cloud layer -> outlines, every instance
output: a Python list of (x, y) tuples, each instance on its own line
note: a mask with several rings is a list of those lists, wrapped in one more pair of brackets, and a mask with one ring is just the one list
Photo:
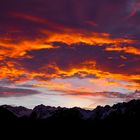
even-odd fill
[[(56, 79), (67, 79), (72, 78), (97, 80), (92, 86), (96, 88), (99, 79), (103, 87), (109, 87), (107, 90), (110, 94), (111, 90), (116, 93), (120, 93), (125, 91), (132, 92), (140, 88), (140, 41), (140, 30), (139, 26), (140, 22), (139, 18), (140, 10), (140, 1), (132, 0), (68, 0), (24, 0), (19, 2), (18, 0), (6, 0), (0, 2), (0, 78), (1, 82), (6, 80), (11, 84), (16, 85), (31, 82), (32, 88), (37, 88), (42, 91), (42, 87), (40, 82), (46, 82), (46, 86), (50, 82)], [(26, 91), (22, 89), (1, 88), (0, 95), (5, 97), (5, 93), (9, 92), (10, 96), (18, 92), (26, 95), (30, 92), (32, 93), (31, 89), (27, 87)], [(73, 84), (73, 81), (61, 87), (61, 91), (65, 92), (65, 86)], [(51, 90), (55, 90), (58, 88), (59, 82), (56, 82)], [(89, 91), (92, 93), (93, 89), (89, 87)], [(81, 86), (86, 88), (88, 84), (86, 84)], [(74, 91), (73, 85), (70, 90)], [(8, 86), (6, 81), (4, 86)], [(100, 92), (105, 93), (102, 89)], [(34, 82), (37, 82), (36, 87)], [(113, 84), (114, 89), (111, 88)]]

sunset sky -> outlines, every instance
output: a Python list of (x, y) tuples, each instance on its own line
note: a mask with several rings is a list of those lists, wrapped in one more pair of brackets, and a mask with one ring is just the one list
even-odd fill
[(140, 98), (140, 0), (0, 0), (0, 104), (19, 105), (25, 106), (31, 108), (39, 104), (55, 106), (71, 107), (76, 106), (86, 108), (94, 108), (98, 105), (111, 105), (115, 103), (126, 101), (136, 98)]

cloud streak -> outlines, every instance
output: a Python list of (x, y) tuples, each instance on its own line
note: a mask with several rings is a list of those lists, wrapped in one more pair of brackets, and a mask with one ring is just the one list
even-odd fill
[(0, 87), (0, 97), (21, 97), (30, 95), (39, 94), (39, 92), (35, 90), (28, 89), (18, 88), (3, 87)]
[(129, 101), (135, 99), (140, 99), (140, 91), (136, 91), (132, 93), (124, 94), (117, 92), (85, 92), (73, 90), (62, 90), (64, 91), (60, 90), (53, 90), (59, 93), (57, 94), (47, 94), (51, 96), (52, 96), (56, 95), (54, 96), (73, 96), (86, 97), (84, 98), (91, 97), (98, 97), (109, 98), (116, 99), (114, 98), (118, 99), (121, 99), (123, 101)]

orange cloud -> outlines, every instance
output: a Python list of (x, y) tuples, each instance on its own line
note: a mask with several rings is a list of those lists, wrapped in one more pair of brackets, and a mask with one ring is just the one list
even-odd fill
[(48, 42), (61, 42), (71, 45), (69, 44), (74, 44), (82, 42), (83, 43), (85, 43), (91, 45), (100, 45), (98, 46), (105, 44), (109, 44), (126, 43), (133, 43), (137, 41), (129, 39), (121, 38), (111, 38), (111, 36), (109, 34), (105, 33), (97, 33), (93, 32), (89, 33), (89, 32), (87, 33), (86, 31), (82, 31), (81, 33), (77, 31), (77, 33), (75, 30), (67, 28), (65, 28), (63, 33), (59, 33), (49, 32), (45, 30), (42, 30), (41, 32), (47, 35), (49, 35), (47, 39), (45, 40)]
[[(63, 29), (61, 32), (62, 26), (58, 27), (59, 31), (58, 32), (54, 31), (50, 32), (49, 30), (40, 30), (40, 32), (44, 34), (44, 37), (31, 40), (31, 39), (22, 38), (22, 39), (16, 42), (13, 41), (14, 39), (6, 37), (0, 38), (0, 58), (1, 62), (3, 62), (1, 65), (0, 73), (0, 77), (1, 79), (5, 78), (9, 78), (10, 80), (18, 82), (27, 80), (31, 80), (35, 79), (40, 80), (42, 79), (38, 77), (43, 77), (47, 79), (67, 77), (71, 77), (77, 74), (78, 74), (82, 77), (85, 77), (89, 75), (95, 75), (100, 78), (112, 78), (117, 80), (130, 81), (140, 80), (140, 75), (131, 74), (131, 75), (124, 74), (120, 74), (112, 73), (108, 71), (104, 71), (97, 67), (97, 63), (96, 60), (86, 60), (81, 63), (77, 65), (71, 64), (68, 69), (63, 69), (61, 68), (54, 62), (48, 64), (44, 64), (44, 66), (39, 68), (41, 72), (33, 70), (29, 71), (16, 62), (13, 61), (15, 60), (7, 60), (7, 58), (18, 59), (25, 58), (29, 58), (29, 59), (33, 57), (32, 55), (27, 55), (27, 52), (34, 50), (49, 49), (51, 49), (50, 50), (59, 48), (59, 46), (52, 45), (54, 41), (55, 42), (61, 42), (70, 45), (71, 48), (73, 44), (75, 44), (84, 43), (88, 45), (92, 45), (101, 46), (107, 45), (106, 49), (104, 50), (109, 51), (117, 51), (115, 52), (121, 51), (125, 53), (130, 53), (136, 55), (140, 55), (140, 50), (137, 48), (133, 47), (133, 43), (138, 43), (138, 41), (130, 39), (122, 38), (112, 38), (110, 34), (105, 33), (101, 33), (91, 32), (84, 30), (72, 29), (63, 27)], [(38, 19), (38, 17), (31, 16), (29, 15), (19, 14), (14, 15), (19, 18), (20, 17), (31, 21), (43, 23), (47, 22), (46, 20), (42, 19)], [(56, 72), (50, 73), (44, 72), (48, 70), (48, 69), (52, 69)], [(119, 47), (122, 43), (128, 44), (128, 47)], [(121, 55), (120, 57), (125, 60), (127, 60), (126, 56)], [(120, 67), (124, 66), (124, 64), (123, 63)], [(118, 47), (113, 47), (113, 46), (117, 46)], [(61, 86), (63, 85), (58, 85)]]
[[(136, 48), (132, 46), (121, 47), (117, 46), (115, 47), (107, 47), (106, 50), (109, 51), (121, 51), (127, 53), (138, 55), (140, 55), (140, 49)], [(123, 56), (123, 58), (124, 58), (124, 57)]]
[[(101, 46), (105, 44), (111, 45), (110, 44), (119, 46), (119, 44), (123, 43), (134, 44), (132, 43), (137, 43), (137, 41), (131, 39), (121, 38), (111, 38), (111, 35), (106, 33), (103, 33), (89, 32), (85, 30), (73, 29), (56, 25), (56, 26), (60, 32), (56, 32), (47, 30), (40, 30), (39, 32), (43, 33), (44, 35), (44, 37), (42, 38), (38, 38), (33, 40), (24, 38), (20, 39), (17, 43), (17, 41), (15, 42), (16, 39), (8, 37), (6, 37), (0, 38), (0, 49), (1, 47), (0, 54), (0, 59), (2, 59), (2, 57), (6, 57), (6, 56), (14, 58), (19, 57), (24, 57), (27, 51), (43, 49), (50, 49), (57, 48), (57, 46), (53, 46), (52, 43), (55, 42), (62, 42), (70, 45), (74, 44), (83, 43), (90, 45), (96, 45)], [(132, 47), (123, 48), (115, 47), (117, 48), (111, 47), (105, 49), (108, 51), (124, 51), (128, 53), (138, 54), (139, 56), (140, 52), (140, 51), (132, 46)], [(13, 15), (19, 17), (36, 22), (48, 22), (44, 19), (40, 19), (39, 17), (36, 17), (24, 14), (17, 14)]]
[[(16, 64), (12, 62), (6, 62), (6, 64), (5, 65), (1, 67), (0, 72), (1, 79), (3, 78), (7, 78), (13, 81), (18, 82), (23, 82), (28, 80), (32, 80), (37, 78), (40, 81), (44, 81), (44, 79), (42, 79), (42, 77), (46, 78), (46, 80), (50, 79), (66, 77), (72, 77), (77, 74), (84, 78), (85, 77), (89, 75), (95, 75), (102, 80), (96, 80), (91, 79), (91, 82), (97, 83), (99, 86), (102, 85), (102, 87), (108, 87), (109, 89), (112, 87), (123, 87), (129, 89), (136, 89), (134, 88), (140, 89), (140, 85), (138, 82), (136, 85), (135, 81), (140, 80), (140, 75), (136, 75), (130, 74), (132, 75), (122, 74), (118, 74), (102, 71), (96, 68), (96, 62), (92, 61), (94, 62), (87, 62), (83, 63), (83, 65), (76, 66), (72, 66), (70, 69), (64, 70), (60, 69), (57, 65), (50, 65), (44, 66), (44, 72), (30, 71), (28, 71), (23, 68), (16, 68), (15, 66)], [(69, 84), (63, 84), (65, 83), (60, 84), (49, 82), (48, 81), (48, 85), (40, 84), (35, 86), (46, 87), (51, 89), (52, 88), (61, 89), (69, 87), (71, 87), (71, 85)], [(128, 86), (112, 82), (107, 82), (101, 79), (111, 79), (129, 82), (131, 82), (131, 85)], [(47, 67), (55, 69), (55, 73), (46, 73), (45, 70)], [(86, 92), (89, 89), (85, 89)], [(80, 89), (83, 90), (83, 87)], [(41, 78), (39, 78), (40, 76)], [(93, 65), (90, 65), (91, 64)]]
[(44, 40), (43, 39), (29, 40), (24, 40), (24, 39), (17, 43), (12, 43), (12, 39), (4, 38), (5, 39), (1, 38), (0, 41), (0, 46), (2, 49), (0, 51), (0, 55), (4, 57), (8, 56), (9, 57), (21, 57), (25, 55), (27, 51), (33, 50), (46, 49), (57, 48), (53, 46), (48, 43), (44, 42)]

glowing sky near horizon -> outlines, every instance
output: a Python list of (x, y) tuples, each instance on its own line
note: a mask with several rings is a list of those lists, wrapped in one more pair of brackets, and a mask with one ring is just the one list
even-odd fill
[(140, 0), (21, 0), (23, 1), (15, 0), (0, 0), (0, 104), (20, 105), (32, 108), (38, 104), (42, 104), (54, 106), (58, 106), (71, 107), (76, 106), (86, 108), (93, 108), (99, 105), (111, 105), (118, 102), (128, 101), (132, 99), (139, 99), (140, 95), (140, 20)]

